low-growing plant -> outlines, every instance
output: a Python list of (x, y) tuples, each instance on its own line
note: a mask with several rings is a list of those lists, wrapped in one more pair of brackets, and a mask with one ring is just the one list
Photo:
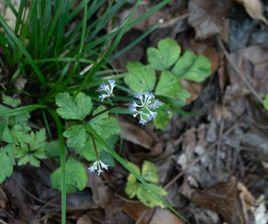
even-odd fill
[[(210, 62), (203, 56), (199, 56), (187, 51), (182, 54), (179, 45), (173, 40), (168, 38), (160, 41), (157, 48), (148, 48), (148, 66), (138, 62), (132, 62), (127, 65), (127, 74), (119, 74), (112, 66), (110, 59), (124, 33), (137, 23), (165, 5), (169, 0), (162, 1), (143, 15), (135, 19), (133, 17), (141, 1), (137, 1), (128, 19), (106, 33), (104, 29), (120, 9), (125, 5), (126, 1), (115, 1), (109, 4), (101, 0), (88, 1), (84, 0), (76, 5), (77, 1), (47, 1), (43, 0), (29, 1), (22, 0), (18, 9), (12, 8), (16, 18), (13, 30), (0, 15), (0, 22), (3, 31), (0, 31), (1, 57), (0, 64), (3, 71), (8, 71), (7, 75), (0, 77), (2, 81), (2, 102), (0, 106), (0, 138), (1, 142), (0, 157), (0, 183), (11, 176), (15, 165), (19, 166), (28, 164), (38, 167), (44, 158), (53, 158), (60, 165), (51, 175), (51, 185), (62, 192), (62, 224), (66, 219), (66, 192), (75, 192), (83, 189), (87, 186), (89, 173), (94, 173), (98, 175), (113, 168), (116, 160), (130, 172), (126, 189), (127, 194), (132, 198), (136, 196), (149, 207), (159, 206), (166, 206), (176, 212), (162, 197), (166, 195), (165, 191), (157, 185), (158, 179), (153, 164), (145, 162), (141, 170), (121, 157), (115, 149), (116, 143), (119, 138), (120, 128), (117, 116), (121, 114), (129, 114), (139, 119), (139, 124), (144, 125), (153, 120), (155, 126), (161, 129), (165, 128), (176, 109), (184, 105), (190, 94), (180, 83), (182, 79), (199, 82), (204, 81), (210, 73)], [(125, 50), (116, 53), (117, 57)], [(88, 169), (83, 165), (88, 163)]]
[(128, 195), (130, 198), (134, 198), (136, 196), (141, 202), (147, 206), (152, 208), (156, 206), (159, 206), (164, 207), (165, 205), (161, 199), (153, 197), (154, 193), (162, 197), (167, 195), (167, 192), (161, 187), (157, 185), (157, 184), (159, 180), (157, 173), (156, 168), (154, 164), (146, 160), (143, 164), (142, 169), (141, 169), (134, 164), (133, 163), (129, 163), (129, 165), (133, 167), (139, 175), (141, 175), (144, 179), (146, 181), (149, 183), (149, 189), (144, 188), (144, 186), (137, 181), (136, 177), (131, 174), (128, 176), (125, 190)]
[(268, 94), (266, 94), (263, 101), (264, 108), (268, 111)]

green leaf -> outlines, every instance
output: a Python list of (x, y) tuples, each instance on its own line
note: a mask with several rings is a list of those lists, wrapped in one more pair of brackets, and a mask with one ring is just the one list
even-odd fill
[[(151, 208), (158, 206), (164, 207), (163, 199), (162, 201), (160, 197), (168, 195), (167, 194), (167, 192), (161, 187), (154, 184), (147, 184), (147, 186), (146, 188), (142, 185), (140, 183), (137, 192), (137, 196), (140, 201), (145, 205)], [(154, 196), (156, 195), (160, 196), (158, 197)]]
[(127, 68), (128, 72), (125, 77), (124, 80), (127, 85), (135, 92), (145, 92), (149, 91), (149, 92), (153, 90), (156, 81), (156, 77), (154, 69), (151, 66), (147, 65), (143, 65), (142, 63), (138, 62), (130, 62), (132, 63), (128, 63)]
[(5, 146), (0, 148), (0, 183), (1, 183), (8, 177), (13, 173), (13, 168), (15, 160), (14, 152), (14, 148), (13, 145), (9, 144)]
[[(66, 182), (66, 190), (68, 193), (72, 193), (78, 191), (78, 190), (82, 190), (87, 186), (88, 178), (86, 170), (83, 164), (71, 157), (70, 157), (65, 164)], [(58, 168), (51, 175), (51, 186), (56, 189), (61, 190), (61, 170), (62, 169)]]
[(199, 56), (189, 51), (186, 51), (183, 55), (178, 61), (173, 68), (172, 71), (177, 77), (186, 79), (187, 80), (197, 82), (201, 82), (205, 80), (211, 73), (211, 64), (209, 60), (205, 56), (199, 55)]
[(61, 93), (57, 94), (55, 99), (56, 103), (59, 107), (57, 110), (57, 112), (62, 118), (67, 119), (80, 120), (82, 121), (90, 112), (92, 108), (92, 102), (90, 97), (81, 92), (74, 98), (67, 92), (63, 92), (65, 93)]
[(167, 71), (163, 71), (161, 74), (159, 81), (156, 88), (155, 93), (157, 95), (164, 96), (172, 98), (178, 98), (178, 94), (181, 88), (181, 86), (177, 77), (172, 74), (171, 72)]
[(11, 97), (4, 94), (3, 93), (2, 99), (4, 104), (9, 106), (13, 108), (18, 107), (21, 103), (20, 99), (16, 99)]
[(46, 143), (47, 145), (46, 138), (46, 133), (45, 128), (43, 128), (38, 131), (34, 133), (32, 132), (31, 134), (32, 138), (30, 142), (27, 142), (31, 145), (30, 146), (31, 151), (34, 151), (40, 149), (45, 149)]
[(16, 145), (16, 150), (15, 154), (18, 159), (18, 165), (24, 165), (28, 163), (34, 166), (39, 167), (40, 163), (39, 159), (40, 160), (47, 158), (46, 156), (45, 149), (47, 143), (46, 140), (46, 133), (44, 128), (36, 132), (31, 131), (30, 133), (27, 132), (27, 128), (26, 130), (20, 125), (15, 125), (12, 129), (12, 135), (13, 135), (15, 139), (14, 141)]
[(268, 94), (267, 94), (264, 99), (263, 104), (264, 104), (264, 108), (268, 111)]
[[(121, 130), (118, 122), (116, 118), (112, 117), (109, 117), (109, 116), (108, 112), (104, 112), (91, 120), (90, 123), (94, 130), (105, 139), (107, 139), (114, 135), (119, 134)], [(93, 115), (105, 110), (106, 108), (102, 106), (100, 106), (94, 111)]]
[(52, 141), (48, 143), (47, 144), (45, 148), (45, 153), (47, 156), (48, 157), (59, 157), (60, 155), (60, 148), (59, 141), (57, 140), (53, 141)]
[(158, 108), (157, 107), (157, 111), (156, 109), (157, 114), (153, 121), (154, 124), (157, 129), (165, 130), (169, 122), (173, 115), (173, 114), (169, 109), (169, 107), (165, 104), (164, 104)]
[(74, 125), (69, 127), (68, 127), (66, 131), (62, 134), (67, 138), (67, 145), (68, 147), (73, 149), (74, 150), (78, 150), (83, 148), (84, 147), (88, 137), (85, 129), (83, 125)]
[(146, 161), (143, 163), (142, 170), (142, 176), (144, 179), (145, 180), (149, 182), (156, 183), (157, 183), (159, 179), (158, 177), (156, 168), (154, 164), (148, 161)]
[(139, 185), (136, 178), (131, 174), (130, 173), (127, 179), (127, 183), (125, 189), (125, 191), (129, 197), (130, 198), (134, 198), (136, 196)]
[[(139, 185), (139, 184), (136, 178), (133, 174), (129, 174), (127, 179), (127, 183), (125, 188), (125, 192), (127, 193), (130, 198), (134, 198), (136, 196)], [(141, 172), (140, 168), (133, 163), (129, 162), (127, 162), (128, 167), (133, 170), (136, 174), (140, 175), (141, 173)]]
[(9, 128), (7, 127), (9, 126), (5, 126), (3, 131), (2, 133), (1, 140), (7, 143), (14, 143), (14, 139)]
[(169, 69), (173, 64), (175, 64), (179, 57), (181, 51), (180, 47), (177, 43), (177, 42), (169, 38), (165, 38), (167, 39), (160, 40), (158, 44), (158, 49), (154, 48), (148, 48), (147, 50), (148, 60), (151, 66), (157, 70), (161, 70), (160, 71)]

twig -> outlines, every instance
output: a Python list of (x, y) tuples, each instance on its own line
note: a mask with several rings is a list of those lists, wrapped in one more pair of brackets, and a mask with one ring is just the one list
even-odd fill
[(179, 173), (169, 182), (165, 185), (164, 189), (166, 189), (166, 190), (170, 187), (171, 187), (173, 183), (175, 183), (178, 179), (184, 175), (186, 171), (194, 165), (199, 162), (202, 157), (212, 152), (212, 149), (220, 143), (224, 137), (231, 133), (236, 126), (237, 122), (238, 122), (244, 117), (244, 113), (240, 118), (238, 118), (234, 124), (217, 140), (211, 145), (208, 148), (206, 152), (205, 152), (197, 158), (190, 163), (184, 170)]
[(255, 97), (261, 104), (263, 103), (262, 99), (256, 91), (251, 85), (239, 69), (234, 63), (226, 49), (223, 43), (219, 37), (217, 37), (217, 39), (219, 46), (223, 52), (227, 60), (236, 73), (243, 82), (244, 84)]

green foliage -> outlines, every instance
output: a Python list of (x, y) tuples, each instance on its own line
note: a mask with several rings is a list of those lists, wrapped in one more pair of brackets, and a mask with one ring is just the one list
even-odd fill
[(121, 130), (118, 122), (116, 118), (109, 116), (109, 113), (106, 111), (105, 113), (104, 111), (107, 109), (103, 106), (99, 106), (93, 113), (93, 117), (96, 113), (97, 114), (102, 112), (104, 113), (100, 114), (101, 115), (97, 116), (90, 121), (90, 123), (94, 130), (105, 139), (107, 140), (114, 135), (119, 134)]
[[(181, 84), (182, 80), (185, 80), (198, 83), (204, 81), (211, 73), (211, 62), (204, 56), (195, 54), (189, 51), (185, 51), (181, 56), (181, 47), (173, 39), (167, 38), (159, 41), (157, 48), (147, 48), (147, 57), (149, 64), (145, 65), (139, 62), (130, 62), (127, 66), (128, 72), (125, 77), (125, 83), (135, 92), (141, 92), (143, 93), (147, 91), (152, 92), (161, 99), (161, 101), (167, 106), (164, 108), (169, 108), (169, 111), (160, 111), (154, 122), (157, 128), (164, 130), (170, 119), (170, 116), (166, 116), (167, 114), (171, 115), (173, 110), (185, 105), (187, 100), (191, 95)], [(159, 70), (161, 72), (158, 76)]]
[(66, 92), (57, 94), (55, 99), (56, 103), (59, 107), (57, 110), (58, 113), (62, 118), (67, 119), (80, 120), (80, 121), (84, 120), (87, 115), (91, 112), (92, 106), (91, 98), (83, 93), (82, 92), (78, 93), (76, 97), (72, 97), (69, 93)]
[(210, 75), (211, 71), (211, 64), (209, 60), (205, 57), (201, 55), (196, 55), (190, 51), (186, 51), (178, 61), (173, 68), (172, 71), (177, 77), (183, 78), (187, 80), (197, 82), (201, 82), (203, 81)]
[[(86, 125), (87, 123), (83, 120), (74, 122), (71, 126), (67, 127), (63, 134), (63, 135), (67, 140), (67, 144), (68, 148), (74, 151), (79, 155), (88, 161), (92, 161), (96, 159), (95, 150), (103, 156), (106, 161), (109, 161), (110, 164), (113, 164), (113, 159), (106, 154), (101, 153), (104, 149), (99, 143), (93, 142), (92, 136), (86, 131)], [(116, 139), (115, 135), (120, 134), (120, 127), (118, 122), (116, 118), (109, 116), (109, 113), (104, 106), (100, 106), (95, 110), (93, 111), (92, 116), (93, 118), (89, 122), (95, 131), (103, 137), (106, 141), (110, 141), (111, 137), (112, 138)], [(61, 116), (66, 114), (65, 107), (60, 107), (57, 111)], [(83, 93), (85, 99), (91, 102), (90, 97), (84, 94)], [(60, 93), (61, 96), (68, 95), (65, 93)], [(67, 113), (71, 110), (67, 109)], [(86, 116), (90, 114), (87, 113)]]
[[(71, 157), (66, 161), (65, 165), (66, 183), (66, 190), (68, 193), (72, 193), (77, 191), (80, 190), (80, 191), (84, 189), (87, 185), (88, 179), (87, 172), (83, 164), (75, 159)], [(54, 188), (61, 190), (61, 181), (62, 177), (60, 168), (57, 168), (51, 175), (51, 186)]]
[(158, 49), (156, 48), (149, 48), (147, 49), (148, 61), (149, 63), (154, 69), (162, 71), (165, 70), (170, 69), (171, 66), (178, 60), (180, 53), (180, 46), (173, 39), (167, 38), (166, 39), (160, 40), (158, 44)]
[[(133, 174), (129, 174), (128, 178), (127, 179), (127, 183), (125, 189), (125, 191), (130, 198), (134, 198), (136, 196), (141, 202), (147, 206), (152, 208), (156, 206), (160, 206), (162, 207), (164, 206), (163, 202), (162, 197), (167, 195), (167, 192), (161, 187), (155, 184), (159, 181), (155, 165), (149, 161), (145, 161), (142, 166), (142, 170), (134, 164), (130, 163), (127, 164), (138, 174), (141, 174), (145, 181), (149, 182), (145, 187), (143, 184), (139, 183), (135, 176)], [(154, 196), (158, 194), (158, 197)]]
[(26, 133), (20, 132), (14, 133), (16, 136), (18, 141), (18, 145), (16, 148), (16, 158), (18, 158), (18, 165), (24, 165), (28, 163), (32, 165), (33, 166), (39, 167), (40, 165), (40, 160), (47, 158), (45, 152), (45, 148), (47, 143), (46, 140), (46, 136), (45, 129), (41, 129), (34, 133), (32, 130), (30, 133)]
[(151, 66), (147, 65), (143, 65), (142, 63), (138, 62), (130, 62), (132, 63), (128, 63), (127, 68), (128, 72), (125, 77), (124, 79), (127, 85), (135, 92), (141, 92), (152, 91), (154, 87), (156, 79), (155, 71), (154, 70)]
[(0, 137), (1, 143), (4, 147), (1, 147), (1, 165), (3, 165), (2, 169), (1, 181), (3, 181), (12, 174), (14, 164), (23, 165), (30, 164), (37, 167), (40, 165), (40, 160), (44, 159), (46, 158), (45, 149), (47, 143), (46, 140), (46, 134), (45, 129), (41, 129), (35, 132), (28, 126), (29, 113), (18, 113), (17, 115), (5, 116), (6, 112), (11, 112), (18, 109), (17, 108), (21, 103), (19, 99), (14, 99), (10, 96), (2, 95), (2, 101), (4, 105), (0, 104)]
[(264, 99), (263, 104), (264, 104), (264, 108), (268, 111), (268, 94), (267, 94)]
[(14, 150), (13, 145), (9, 144), (5, 146), (0, 148), (0, 171), (1, 169), (0, 176), (0, 183), (1, 183), (8, 177), (13, 173), (13, 167), (15, 163)]
[(160, 78), (156, 87), (155, 92), (156, 95), (168, 97), (173, 98), (179, 98), (179, 94), (181, 87), (181, 86), (177, 77), (174, 76), (171, 72), (167, 71), (163, 71), (161, 74)]
[(158, 108), (156, 112), (157, 112), (157, 115), (153, 121), (154, 124), (156, 128), (163, 130), (166, 128), (169, 122), (173, 115), (173, 114), (170, 110), (167, 104), (162, 105), (160, 108)]

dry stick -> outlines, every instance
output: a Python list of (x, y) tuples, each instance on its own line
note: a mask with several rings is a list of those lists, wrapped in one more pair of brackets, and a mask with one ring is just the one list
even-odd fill
[(191, 162), (184, 170), (179, 173), (169, 182), (165, 185), (164, 189), (168, 190), (167, 189), (172, 186), (172, 184), (176, 182), (180, 177), (182, 177), (187, 170), (194, 165), (199, 162), (202, 157), (210, 153), (214, 147), (218, 145), (222, 140), (222, 139), (232, 132), (233, 130), (236, 126), (237, 122), (238, 122), (243, 118), (245, 114), (244, 114), (239, 118), (238, 118), (230, 128), (217, 140), (211, 145), (208, 147), (207, 151)]
[(263, 100), (262, 99), (256, 91), (251, 85), (239, 69), (234, 63), (229, 54), (225, 48), (223, 43), (219, 37), (217, 37), (217, 39), (218, 43), (226, 58), (229, 63), (234, 70), (245, 85), (249, 90), (261, 104), (263, 104)]

